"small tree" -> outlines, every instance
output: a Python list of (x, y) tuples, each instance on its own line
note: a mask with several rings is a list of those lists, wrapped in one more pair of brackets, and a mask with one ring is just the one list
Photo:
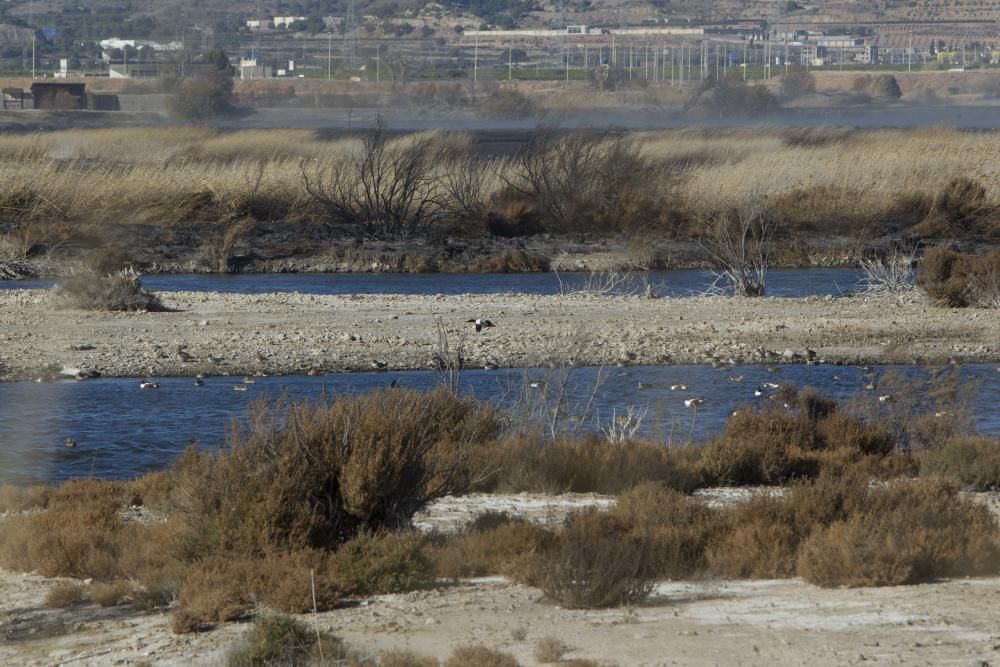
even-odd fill
[(196, 75), (182, 80), (178, 83), (175, 94), (171, 101), (171, 111), (178, 116), (195, 121), (203, 121), (231, 109), (231, 99), (233, 88), (232, 70), (227, 56), (223, 51), (216, 49), (206, 54), (205, 60), (211, 66), (200, 70)]
[(809, 72), (803, 69), (797, 69), (783, 75), (781, 79), (782, 95), (786, 100), (792, 100), (807, 94), (815, 93), (816, 89), (816, 81), (814, 76)]

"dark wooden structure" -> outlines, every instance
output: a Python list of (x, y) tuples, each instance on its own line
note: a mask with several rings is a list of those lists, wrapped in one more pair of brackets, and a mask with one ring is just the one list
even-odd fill
[(118, 95), (105, 93), (91, 93), (87, 95), (87, 109), (94, 111), (120, 111), (121, 107)]
[(12, 88), (4, 87), (2, 90), (2, 103), (3, 109), (7, 109), (9, 103), (17, 103), (21, 109), (24, 109), (25, 97), (24, 89), (18, 88)]
[(84, 110), (88, 109), (86, 88), (86, 84), (80, 83), (33, 83), (31, 89), (34, 109)]

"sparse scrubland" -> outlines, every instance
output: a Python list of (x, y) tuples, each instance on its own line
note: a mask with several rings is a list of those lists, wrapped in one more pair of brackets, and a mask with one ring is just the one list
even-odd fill
[[(738, 410), (722, 433), (699, 446), (669, 447), (653, 441), (582, 438), (516, 420), (513, 414), (441, 389), (423, 393), (394, 388), (317, 404), (257, 404), (216, 455), (191, 449), (167, 470), (127, 481), (78, 480), (54, 487), (0, 488), (0, 566), (91, 581), (52, 589), (47, 603), (64, 608), (89, 599), (107, 606), (170, 607), (172, 629), (182, 633), (253, 615), (261, 605), (275, 612), (298, 613), (335, 608), (353, 597), (434, 587), (435, 579), (499, 574), (540, 589), (551, 599), (571, 609), (629, 605), (650, 597), (657, 580), (719, 575), (736, 578), (800, 576), (820, 586), (878, 586), (920, 582), (950, 576), (996, 573), (1000, 567), (1000, 530), (988, 508), (962, 495), (962, 489), (997, 488), (1000, 479), (995, 452), (1000, 442), (974, 435), (952, 374), (943, 373), (927, 387), (901, 377), (882, 384), (897, 387), (892, 402), (869, 398), (843, 404), (785, 385), (767, 408)], [(551, 530), (497, 513), (484, 515), (457, 535), (421, 535), (409, 527), (415, 512), (442, 495), (491, 490), (556, 492), (573, 490), (617, 494), (613, 508), (570, 515), (562, 529)], [(687, 494), (703, 486), (779, 485), (783, 493), (757, 495), (744, 504), (713, 508)], [(291, 633), (306, 651), (314, 642), (295, 627), (264, 621), (239, 655), (254, 655), (253, 643), (272, 633)]]
[(998, 177), (994, 158), (1000, 141), (991, 133), (969, 133), (937, 128), (906, 131), (775, 130), (688, 130), (617, 135), (539, 132), (519, 150), (503, 156), (481, 153), (472, 135), (438, 132), (399, 136), (377, 129), (357, 137), (338, 138), (303, 130), (221, 132), (191, 128), (62, 131), (0, 138), (0, 204), (6, 213), (0, 249), (4, 274), (23, 275), (25, 261), (79, 256), (89, 248), (124, 251), (124, 260), (142, 267), (163, 266), (212, 271), (238, 270), (269, 258), (341, 255), (376, 258), (387, 250), (365, 243), (425, 239), (426, 246), (395, 248), (397, 271), (540, 269), (544, 258), (506, 263), (486, 252), (476, 261), (455, 262), (435, 250), (436, 239), (521, 239), (539, 234), (608, 236), (623, 235), (644, 241), (634, 264), (650, 269), (669, 265), (668, 253), (650, 252), (659, 244), (703, 238), (716, 221), (756, 200), (774, 225), (774, 265), (809, 264), (825, 251), (817, 237), (851, 239), (848, 263), (861, 259), (865, 244), (884, 237), (994, 243), (1000, 238)]

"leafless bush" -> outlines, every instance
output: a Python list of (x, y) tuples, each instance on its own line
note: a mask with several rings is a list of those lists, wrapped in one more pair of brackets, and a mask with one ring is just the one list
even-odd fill
[(769, 266), (774, 246), (774, 236), (777, 226), (767, 210), (766, 199), (761, 195), (753, 194), (748, 196), (733, 209), (717, 213), (707, 221), (707, 228), (699, 243), (708, 253), (718, 268), (720, 280), (724, 280), (736, 296), (764, 296), (766, 284), (766, 272)]
[(633, 439), (640, 428), (647, 412), (648, 408), (638, 408), (629, 404), (623, 414), (618, 415), (617, 410), (613, 410), (610, 423), (600, 429), (610, 443), (622, 443)]
[(304, 162), (300, 167), (304, 188), (312, 199), (321, 206), (331, 221), (355, 227), (370, 235), (380, 237), (405, 237), (425, 231), (446, 217), (443, 182), (435, 164), (436, 152), (432, 138), (417, 138), (409, 142), (391, 142), (381, 121), (362, 140), (360, 151), (345, 161), (308, 164)]
[(862, 271), (861, 286), (862, 291), (868, 293), (890, 293), (895, 294), (909, 292), (915, 288), (914, 281), (915, 250), (907, 254), (898, 248), (894, 247), (887, 255), (878, 255), (860, 260), (860, 267)]
[(87, 310), (128, 311), (155, 311), (164, 309), (161, 303), (154, 294), (142, 288), (140, 282), (141, 274), (132, 268), (125, 268), (118, 271), (102, 275), (90, 270), (80, 271), (65, 279), (63, 283), (55, 289), (55, 300), (64, 307)]
[[(648, 199), (654, 174), (653, 166), (641, 153), (635, 140), (625, 136), (603, 139), (580, 133), (559, 137), (551, 133), (539, 133), (511, 159), (500, 173), (512, 193), (533, 204), (545, 227), (551, 231), (579, 231), (589, 229), (621, 229), (629, 212), (637, 212), (640, 208), (636, 200)], [(647, 218), (645, 211), (637, 217)]]
[(592, 272), (581, 282), (577, 282), (570, 279), (564, 281), (559, 272), (555, 273), (558, 283), (557, 291), (561, 296), (574, 295), (623, 296), (634, 296), (648, 293), (655, 290), (645, 273), (640, 274), (632, 271), (613, 271)]

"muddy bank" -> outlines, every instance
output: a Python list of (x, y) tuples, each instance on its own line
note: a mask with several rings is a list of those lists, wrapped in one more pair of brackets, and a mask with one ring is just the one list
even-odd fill
[[(648, 299), (639, 297), (497, 295), (425, 296), (385, 295), (326, 296), (290, 293), (252, 295), (164, 291), (161, 295), (169, 313), (107, 313), (55, 309), (50, 291), (14, 290), (0, 293), (0, 374), (6, 380), (36, 379), (81, 370), (122, 377), (363, 371), (375, 369), (404, 370), (433, 368), (438, 345), (438, 321), (443, 325), (452, 350), (461, 348), (467, 367), (520, 367), (559, 364), (592, 365), (659, 365), (732, 361), (736, 363), (937, 363), (950, 361), (1000, 361), (1000, 310), (956, 310), (933, 307), (920, 295), (745, 299), (714, 297)], [(467, 319), (490, 318), (496, 326), (477, 335)]]

